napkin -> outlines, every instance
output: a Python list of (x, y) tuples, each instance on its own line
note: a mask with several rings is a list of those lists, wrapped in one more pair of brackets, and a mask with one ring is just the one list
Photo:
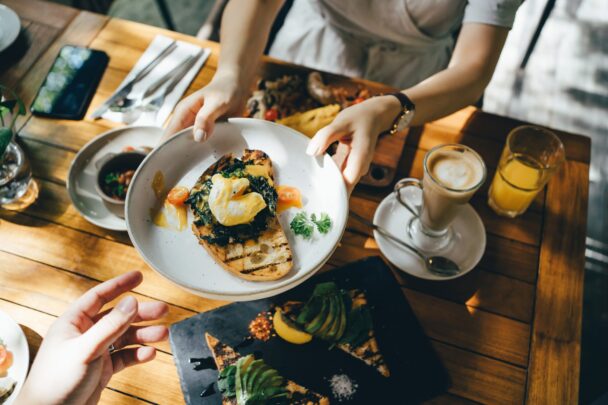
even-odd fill
[[(203, 53), (198, 60), (177, 85), (166, 97), (163, 104), (159, 110), (154, 112), (137, 110), (125, 112), (116, 112), (108, 109), (101, 117), (116, 122), (120, 122), (135, 125), (149, 125), (161, 127), (167, 119), (180, 99), (211, 53), (211, 49), (205, 48)], [(195, 55), (201, 50), (199, 46), (181, 41), (177, 41), (177, 47), (143, 79), (136, 84), (130, 94), (128, 98), (136, 98), (142, 95), (151, 85), (168, 72), (176, 68), (191, 55)], [(134, 67), (119, 86), (117, 90), (134, 77), (171, 43), (172, 39), (162, 35), (157, 35), (150, 44), (144, 53), (139, 59)], [(162, 92), (164, 88), (160, 88), (156, 94)]]

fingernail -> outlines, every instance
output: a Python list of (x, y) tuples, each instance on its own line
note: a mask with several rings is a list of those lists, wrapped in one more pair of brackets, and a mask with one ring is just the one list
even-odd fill
[(132, 296), (127, 296), (123, 299), (122, 299), (116, 307), (117, 309), (125, 314), (132, 314), (136, 309), (137, 303), (136, 299)]
[(203, 141), (205, 137), (206, 139), (206, 134), (204, 130), (200, 129), (196, 129), (194, 133), (194, 140), (198, 142)]

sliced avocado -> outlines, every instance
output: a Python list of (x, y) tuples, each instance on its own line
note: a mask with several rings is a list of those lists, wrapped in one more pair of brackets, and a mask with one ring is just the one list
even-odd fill
[(339, 306), (336, 299), (336, 295), (332, 295), (325, 298), (328, 302), (329, 306), (329, 310), (325, 320), (319, 329), (315, 334), (322, 339), (327, 340), (328, 338), (328, 334), (330, 330), (335, 322), (337, 313), (339, 309)]
[(341, 291), (340, 297), (342, 304), (342, 311), (340, 315), (340, 322), (338, 330), (333, 338), (337, 341), (340, 340), (343, 336), (346, 330), (348, 321), (348, 315), (350, 311), (352, 303), (350, 296), (347, 291)]
[(317, 296), (329, 294), (333, 293), (337, 291), (337, 285), (333, 282), (323, 282), (325, 283), (320, 283), (316, 285), (314, 290), (313, 292), (313, 296)]
[(249, 355), (238, 360), (236, 364), (236, 379), (235, 386), (237, 405), (252, 405), (272, 403), (288, 403), (289, 395), (288, 391), (284, 388), (284, 379), (279, 375), (278, 371), (271, 368), (261, 360), (255, 360), (253, 356)]
[(344, 302), (340, 293), (332, 297), (332, 299), (334, 302), (334, 306), (336, 309), (332, 315), (334, 319), (332, 324), (325, 335), (325, 339), (330, 341), (334, 341), (339, 340), (339, 333), (342, 326), (345, 309), (344, 306)]
[(330, 301), (324, 298), (322, 301), (321, 309), (313, 319), (305, 325), (305, 330), (307, 333), (314, 334), (322, 327), (327, 318), (330, 311)]
[(262, 386), (266, 386), (275, 374), (272, 369), (264, 369), (258, 379), (258, 383)]
[(244, 378), (245, 371), (249, 365), (253, 360), (253, 355), (249, 355), (239, 359), (236, 364), (237, 372), (236, 370), (235, 386), (237, 405), (246, 404), (248, 399), (248, 391), (245, 389)]
[(245, 373), (244, 381), (244, 385), (247, 391), (252, 392), (256, 383), (256, 379), (260, 376), (263, 371), (263, 366), (264, 364), (262, 360), (254, 360), (247, 369)]
[(322, 297), (315, 297), (313, 296), (306, 304), (302, 309), (302, 310), (296, 319), (296, 322), (301, 325), (304, 325), (312, 321), (317, 314), (321, 312), (323, 301)]

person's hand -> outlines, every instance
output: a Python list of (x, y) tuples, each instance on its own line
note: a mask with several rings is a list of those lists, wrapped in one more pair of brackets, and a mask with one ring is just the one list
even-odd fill
[(177, 104), (173, 115), (164, 132), (162, 140), (167, 139), (181, 130), (190, 126), (194, 125), (193, 134), (195, 141), (204, 141), (212, 134), (216, 120), (223, 116), (236, 115), (240, 113), (244, 105), (246, 93), (234, 75), (217, 73), (208, 85), (185, 98)]
[[(27, 379), (17, 400), (17, 404), (31, 405), (42, 404), (96, 404), (112, 375), (130, 366), (150, 361), (155, 357), (155, 348), (146, 346), (127, 347), (165, 340), (169, 334), (167, 328), (161, 325), (147, 326), (132, 326), (135, 322), (156, 320), (165, 315), (168, 309), (166, 304), (159, 302), (147, 302), (139, 304), (133, 296), (126, 296), (112, 309), (100, 311), (105, 304), (140, 284), (142, 280), (142, 273), (134, 271), (107, 281), (88, 291), (68, 308), (51, 326), (38, 352)], [(115, 350), (111, 353), (109, 349), (112, 344)]]
[(318, 131), (308, 145), (307, 154), (314, 156), (321, 156), (333, 142), (339, 142), (334, 159), (342, 172), (349, 195), (362, 176), (368, 172), (374, 153), (378, 136), (391, 127), (401, 108), (399, 101), (394, 96), (382, 96), (371, 98), (365, 101), (347, 108), (340, 112), (331, 124)]

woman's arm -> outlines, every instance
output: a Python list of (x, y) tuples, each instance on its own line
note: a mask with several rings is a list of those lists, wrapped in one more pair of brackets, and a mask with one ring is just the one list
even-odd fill
[(226, 7), (222, 18), (220, 35), (221, 49), (218, 66), (217, 75), (229, 75), (243, 87), (248, 89), (267, 41), (270, 30), (278, 12), (283, 4), (283, 0), (230, 0)]
[(492, 76), (508, 33), (508, 29), (479, 23), (470, 23), (463, 25), (448, 67), (418, 84), (403, 91), (416, 104), (416, 112), (411, 125), (420, 125), (452, 113), (466, 106), (476, 103), (482, 95)]
[[(475, 103), (481, 96), (492, 75), (508, 33), (507, 29), (483, 24), (469, 23), (462, 27), (449, 67), (418, 84), (403, 91), (416, 105), (416, 111), (411, 125), (419, 125), (452, 113), (468, 105)], [(351, 191), (359, 180), (369, 169), (379, 134), (389, 129), (401, 110), (400, 102), (394, 96), (383, 96), (372, 98), (342, 110), (330, 125), (320, 130), (310, 142), (307, 152), (312, 155), (320, 155), (334, 142), (339, 141), (338, 151), (334, 157), (341, 168), (347, 188)]]
[(173, 116), (166, 129), (164, 138), (194, 124), (194, 137), (196, 141), (204, 140), (212, 133), (216, 119), (223, 115), (238, 114), (246, 97), (268, 37), (271, 26), (284, 0), (230, 0), (225, 9), (222, 19), (220, 38), (221, 46), (218, 69), (210, 83), (206, 86), (182, 100), (176, 107)]

